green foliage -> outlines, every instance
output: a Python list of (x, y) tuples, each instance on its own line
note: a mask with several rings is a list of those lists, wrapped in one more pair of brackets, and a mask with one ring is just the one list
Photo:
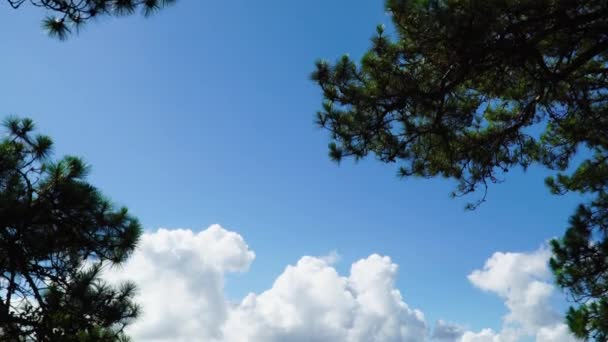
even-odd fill
[[(331, 159), (338, 161), (345, 157), (363, 158), (371, 154), (384, 163), (400, 163), (400, 176), (445, 177), (459, 181), (453, 196), (465, 195), (481, 188), (484, 194), (478, 202), (468, 205), (473, 209), (485, 199), (485, 191), (490, 184), (500, 182), (510, 169), (537, 164), (557, 171), (557, 175), (545, 181), (555, 195), (573, 191), (596, 196), (593, 202), (582, 206), (572, 217), (571, 225), (563, 239), (553, 242), (554, 256), (552, 264), (558, 283), (576, 299), (579, 305), (568, 313), (569, 325), (578, 336), (606, 341), (608, 316), (608, 235), (608, 61), (608, 2), (604, 0), (495, 0), (388, 0), (385, 5), (392, 16), (395, 32), (388, 35), (383, 26), (378, 27), (370, 48), (358, 64), (346, 56), (333, 63), (318, 61), (312, 77), (322, 89), (324, 99), (321, 110), (317, 114), (317, 123), (331, 133), (329, 152)], [(577, 165), (572, 165), (576, 155), (589, 157)]]
[(600, 192), (597, 198), (589, 204), (580, 205), (576, 212), (570, 219), (570, 225), (562, 239), (551, 241), (554, 255), (551, 261), (551, 267), (555, 272), (557, 283), (568, 290), (575, 301), (581, 303), (577, 308), (571, 308), (566, 316), (569, 325), (576, 336), (583, 338), (592, 337), (598, 341), (606, 341), (608, 337), (608, 238), (606, 234), (608, 227), (608, 193)]
[(122, 16), (134, 14), (136, 11), (140, 10), (144, 16), (148, 16), (168, 5), (175, 3), (177, 0), (81, 0), (77, 1), (73, 0), (6, 0), (12, 8), (17, 9), (21, 7), (24, 3), (28, 3), (36, 7), (40, 7), (53, 14), (46, 17), (42, 22), (42, 27), (47, 31), (50, 36), (63, 40), (67, 39), (72, 32), (77, 31), (87, 22), (96, 17), (111, 16)]
[(33, 134), (34, 124), (30, 119), (10, 118), (4, 122), (9, 133), (0, 142), (0, 341), (118, 341), (125, 338), (122, 333), (126, 325), (138, 315), (139, 309), (132, 300), (136, 286), (130, 283), (111, 286), (99, 278), (102, 267), (122, 264), (134, 249), (141, 233), (140, 223), (123, 208), (116, 209), (98, 190), (85, 180), (89, 169), (81, 159), (69, 156), (57, 161), (50, 160), (52, 141), (47, 136)]

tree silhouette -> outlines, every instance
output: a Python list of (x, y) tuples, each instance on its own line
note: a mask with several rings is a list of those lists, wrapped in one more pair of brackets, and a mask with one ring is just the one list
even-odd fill
[(28, 4), (45, 10), (52, 13), (43, 20), (43, 26), (51, 36), (64, 40), (74, 31), (78, 31), (84, 24), (97, 17), (110, 16), (122, 16), (134, 14), (139, 9), (145, 16), (149, 16), (162, 8), (176, 2), (176, 0), (6, 0), (13, 9), (18, 9), (24, 5)]
[(141, 233), (140, 223), (129, 215), (126, 208), (116, 208), (94, 187), (86, 181), (88, 168), (80, 158), (66, 157), (57, 161), (51, 161), (52, 140), (45, 135), (33, 135), (34, 125), (31, 120), (11, 118), (4, 122), (9, 134), (0, 141), (0, 341), (114, 341), (126, 338), (122, 333), (126, 325), (138, 315), (139, 309), (132, 299), (136, 287), (131, 283), (111, 285), (98, 278), (104, 267), (122, 264), (134, 249)]
[[(322, 89), (324, 101), (316, 122), (331, 133), (330, 155), (336, 162), (345, 157), (362, 158), (371, 154), (384, 163), (400, 163), (400, 176), (434, 177), (439, 176), (458, 180), (458, 187), (451, 195), (459, 196), (481, 189), (485, 194), (468, 208), (474, 208), (484, 200), (488, 185), (500, 181), (510, 169), (537, 164), (558, 172), (545, 181), (554, 194), (577, 192), (594, 196), (594, 200), (581, 206), (571, 218), (571, 223), (563, 239), (552, 241), (554, 256), (551, 263), (558, 284), (570, 293), (579, 305), (570, 309), (567, 320), (575, 336), (605, 341), (608, 337), (608, 4), (605, 0), (388, 0), (385, 5), (392, 17), (395, 33), (389, 35), (380, 25), (369, 49), (358, 66), (347, 55), (333, 64), (319, 61), (312, 76)], [(574, 164), (575, 156), (585, 160)]]

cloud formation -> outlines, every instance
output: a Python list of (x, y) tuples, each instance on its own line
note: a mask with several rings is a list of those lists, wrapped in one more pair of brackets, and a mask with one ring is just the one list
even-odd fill
[(368, 342), (426, 341), (449, 342), (513, 342), (527, 336), (534, 336), (538, 342), (573, 342), (560, 317), (550, 306), (549, 299), (554, 289), (548, 281), (550, 275), (547, 268), (548, 252), (544, 249), (531, 253), (495, 253), (486, 263), (483, 269), (472, 272), (468, 278), (475, 287), (497, 294), (503, 299), (508, 310), (500, 333), (487, 329), (477, 332), (468, 331), (456, 324), (439, 321), (431, 331), (422, 312), (407, 305), (395, 284), (398, 267), (389, 257), (373, 254), (352, 264), (348, 275), (340, 275), (333, 265), (338, 259), (336, 252), (326, 257), (303, 256), (295, 265), (290, 265), (275, 279), (273, 286), (260, 294), (250, 293), (238, 303), (229, 303), (224, 291), (224, 279), (227, 273), (246, 272), (256, 256), (241, 236), (214, 224), (206, 230), (196, 233), (190, 230), (160, 230), (144, 235), (137, 250), (124, 267), (106, 271), (106, 278), (112, 281), (131, 279), (139, 285), (137, 300), (142, 306), (143, 314), (127, 331), (138, 342), (162, 342), (166, 341), (189, 342), (203, 341), (224, 342), (310, 342), (323, 341)]
[(108, 272), (107, 276), (110, 281), (129, 279), (137, 283), (139, 292), (136, 300), (142, 305), (143, 315), (127, 330), (135, 341), (167, 341), (186, 342), (220, 340), (222, 335), (221, 328), (228, 317), (228, 305), (224, 292), (224, 275), (229, 272), (242, 272), (248, 269), (255, 256), (240, 235), (226, 230), (216, 224), (201, 232), (195, 233), (190, 230), (171, 230), (161, 229), (153, 233), (144, 234), (136, 251), (124, 267)]
[(424, 317), (420, 311), (410, 309), (394, 286), (397, 267), (389, 258), (376, 255), (372, 255), (353, 264), (349, 277), (340, 276), (337, 272), (324, 258), (302, 257), (295, 266), (288, 266), (278, 278), (270, 289), (258, 295), (250, 294), (238, 305), (233, 309), (225, 327), (224, 336), (226, 341), (385, 341), (422, 341), (427, 333)]
[(475, 286), (482, 290), (496, 294), (503, 299), (508, 312), (503, 318), (503, 325), (501, 331), (497, 333), (490, 329), (485, 329), (479, 332), (464, 332), (460, 342), (512, 342), (519, 341), (524, 338), (533, 336), (537, 342), (565, 342), (576, 341), (569, 333), (561, 315), (551, 305), (550, 301), (555, 289), (551, 283), (548, 262), (550, 255), (550, 251), (544, 247), (532, 253), (494, 253), (486, 262), (483, 269), (473, 271), (468, 277), (469, 281)]
[(439, 342), (448, 342), (459, 341), (465, 332), (464, 328), (456, 324), (439, 320), (435, 325), (432, 337), (432, 341)]

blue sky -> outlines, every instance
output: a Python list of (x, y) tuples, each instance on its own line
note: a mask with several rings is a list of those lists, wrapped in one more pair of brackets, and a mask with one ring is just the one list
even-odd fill
[(183, 1), (151, 18), (134, 17), (98, 20), (64, 43), (47, 38), (39, 26), (43, 13), (31, 8), (13, 12), (3, 1), (0, 16), (5, 29), (0, 32), (2, 47), (0, 113), (33, 117), (41, 131), (54, 139), (57, 154), (82, 155), (93, 167), (91, 181), (117, 202), (128, 206), (148, 230), (160, 227), (203, 229), (216, 222), (242, 235), (257, 256), (249, 272), (228, 277), (227, 292), (233, 299), (268, 288), (285, 267), (305, 255), (323, 255), (335, 250), (342, 257), (335, 267), (345, 273), (352, 262), (376, 252), (387, 255), (400, 266), (397, 284), (410, 306), (422, 309), (430, 323), (438, 319), (457, 321), (477, 330), (486, 327), (499, 328), (505, 309), (501, 299), (472, 287), (466, 276), (496, 251), (535, 251), (546, 239), (562, 235), (577, 198), (550, 196), (543, 184), (544, 170), (512, 171), (504, 183), (491, 187), (487, 202), (474, 212), (464, 211), (465, 204), (478, 197), (452, 200), (448, 195), (455, 183), (443, 180), (397, 179), (397, 165), (384, 165), (375, 161), (332, 163), (327, 156), (328, 135), (313, 124), (314, 112), (320, 108), (321, 93), (309, 77), (317, 58), (336, 59), (344, 53), (359, 57), (368, 46), (376, 24), (389, 22), (381, 1), (314, 0), (304, 1)]

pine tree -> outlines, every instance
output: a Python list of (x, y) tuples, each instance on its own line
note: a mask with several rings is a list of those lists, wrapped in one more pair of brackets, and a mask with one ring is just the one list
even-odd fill
[(62, 40), (67, 39), (71, 33), (76, 32), (86, 23), (97, 17), (110, 16), (122, 16), (134, 14), (138, 9), (145, 16), (151, 15), (166, 6), (175, 3), (177, 0), (6, 0), (13, 9), (18, 9), (27, 4), (44, 9), (46, 12), (51, 13), (42, 21), (42, 26), (49, 34)]
[(400, 163), (400, 176), (434, 177), (439, 176), (458, 180), (458, 187), (452, 194), (457, 197), (481, 189), (485, 194), (470, 209), (484, 201), (488, 185), (501, 180), (510, 169), (541, 165), (557, 172), (557, 176), (546, 179), (546, 183), (555, 195), (575, 191), (595, 198), (589, 203), (583, 203), (573, 215), (565, 236), (552, 242), (554, 254), (551, 263), (557, 282), (578, 302), (567, 314), (568, 324), (577, 337), (606, 341), (608, 337), (608, 1), (601, 0), (387, 0), (386, 7), (392, 17), (395, 34), (387, 34), (383, 26), (378, 27), (370, 48), (358, 64), (346, 56), (334, 63), (319, 61), (312, 76), (322, 89), (324, 101), (316, 122), (331, 133), (330, 156), (337, 161), (345, 157), (363, 158), (371, 154), (384, 163)]
[(133, 301), (135, 286), (131, 282), (111, 285), (99, 278), (103, 268), (122, 264), (134, 249), (141, 233), (140, 223), (123, 208), (115, 208), (86, 178), (89, 168), (81, 159), (69, 156), (57, 161), (51, 159), (52, 140), (47, 136), (34, 134), (34, 123), (28, 119), (9, 118), (5, 123), (8, 133), (0, 142), (0, 341), (117, 341), (125, 339), (124, 329), (138, 314), (139, 308)]

